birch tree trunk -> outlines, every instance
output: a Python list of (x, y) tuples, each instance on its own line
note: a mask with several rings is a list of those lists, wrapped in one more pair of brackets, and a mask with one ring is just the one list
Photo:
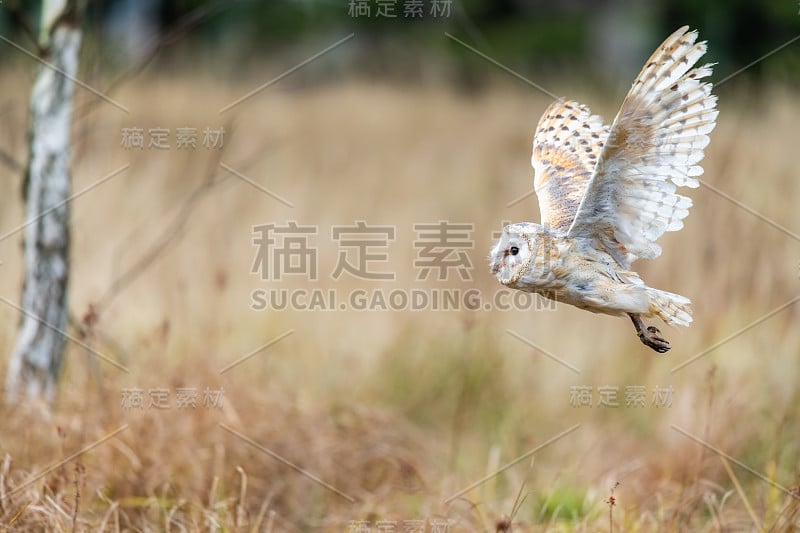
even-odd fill
[(29, 111), (29, 156), (24, 186), (26, 206), (23, 252), (24, 264), (24, 280), (21, 304), (23, 311), (17, 340), (9, 365), (6, 386), (7, 397), (12, 400), (21, 396), (52, 400), (65, 349), (64, 331), (67, 327), (67, 287), (69, 276), (69, 256), (70, 132), (75, 84), (71, 81), (77, 74), (81, 35), (75, 3), (69, 0), (43, 0), (40, 26), (40, 48), (46, 51), (44, 59), (58, 70), (43, 65), (39, 66), (31, 93)]

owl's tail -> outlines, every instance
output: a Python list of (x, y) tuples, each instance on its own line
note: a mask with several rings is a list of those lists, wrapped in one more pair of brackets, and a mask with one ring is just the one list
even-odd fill
[(648, 287), (647, 292), (650, 302), (649, 315), (656, 315), (669, 325), (689, 326), (692, 321), (690, 302), (688, 298), (680, 295)]

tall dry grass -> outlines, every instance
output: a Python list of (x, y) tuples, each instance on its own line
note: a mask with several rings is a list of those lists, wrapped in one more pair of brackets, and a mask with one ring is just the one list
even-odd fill
[[(106, 295), (110, 285), (164, 237), (167, 244), (152, 263), (108, 301), (86, 343), (130, 369), (122, 373), (72, 342), (55, 408), (2, 404), (0, 524), (11, 530), (194, 530), (343, 531), (354, 521), (395, 521), (396, 531), (408, 520), (451, 520), (451, 531), (478, 530), (607, 531), (636, 531), (793, 530), (799, 504), (781, 490), (798, 486), (798, 310), (791, 307), (714, 349), (679, 371), (670, 370), (790, 300), (798, 291), (799, 242), (705, 187), (689, 192), (696, 203), (683, 231), (663, 236), (663, 257), (634, 265), (650, 285), (690, 296), (696, 319), (690, 330), (661, 328), (675, 348), (662, 357), (641, 346), (627, 320), (589, 314), (567, 307), (521, 312), (257, 312), (250, 309), (250, 292), (267, 285), (252, 274), (252, 225), (291, 220), (319, 226), (320, 280), (289, 279), (280, 286), (330, 289), (476, 287), (489, 294), (497, 285), (485, 269), (485, 255), (502, 221), (538, 220), (535, 198), (505, 207), (531, 187), (530, 136), (547, 99), (525, 87), (501, 81), (471, 96), (442, 87), (402, 88), (356, 81), (303, 90), (276, 85), (222, 116), (217, 110), (252, 87), (211, 80), (164, 76), (130, 83), (113, 97), (132, 109), (129, 116), (104, 105), (75, 124), (74, 189), (80, 190), (127, 162), (131, 169), (73, 201), (71, 308), (78, 319)], [(798, 231), (796, 206), (800, 200), (794, 137), (800, 116), (795, 94), (775, 89), (756, 98), (738, 91), (734, 80), (720, 91), (720, 121), (706, 155), (704, 180), (780, 225)], [(472, 281), (415, 282), (412, 224), (442, 220), (475, 223)], [(398, 278), (389, 284), (331, 277), (338, 253), (329, 228), (359, 220), (398, 228), (386, 265)], [(224, 152), (127, 150), (119, 146), (121, 127), (228, 127)], [(126, 410), (121, 404), (123, 388), (224, 388), (222, 408)], [(18, 300), (21, 256), (18, 235), (0, 243), (3, 297)], [(3, 167), (1, 225), (11, 229), (22, 222), (19, 174)], [(674, 387), (671, 408), (624, 408), (625, 386)], [(621, 408), (570, 406), (570, 387), (619, 386)], [(0, 141), (17, 159), (24, 160), (23, 107), (5, 106)], [(578, 429), (450, 502), (447, 498), (576, 424)], [(624, 92), (599, 97), (555, 86), (610, 119)], [(17, 311), (1, 305), (0, 346), (5, 354), (13, 348)], [(294, 203), (285, 207), (217, 166), (219, 160)], [(223, 374), (220, 369), (291, 328), (295, 333)], [(34, 476), (120, 427), (120, 434), (31, 482)], [(581, 370), (578, 375), (506, 333), (509, 328)], [(192, 192), (209, 179), (221, 180), (193, 204), (184, 225), (177, 224)], [(759, 474), (752, 474), (672, 427), (709, 443)], [(336, 488), (333, 492), (274, 457), (271, 452)], [(12, 89), (19, 102), (26, 89), (21, 81)]]

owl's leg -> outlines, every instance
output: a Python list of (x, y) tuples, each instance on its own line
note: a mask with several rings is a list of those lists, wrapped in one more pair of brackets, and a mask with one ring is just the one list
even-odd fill
[(668, 341), (661, 337), (661, 332), (654, 326), (645, 327), (640, 315), (629, 313), (629, 315), (636, 329), (637, 334), (642, 343), (659, 353), (665, 353), (671, 348)]

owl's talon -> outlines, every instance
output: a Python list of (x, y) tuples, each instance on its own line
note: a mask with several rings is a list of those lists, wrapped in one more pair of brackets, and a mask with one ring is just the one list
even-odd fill
[(639, 337), (642, 343), (659, 353), (664, 353), (671, 349), (668, 341), (661, 337), (661, 333), (655, 326), (648, 326), (645, 331), (639, 331)]
[(641, 317), (637, 314), (629, 314), (630, 317), (636, 329), (637, 335), (642, 343), (659, 353), (666, 353), (671, 347), (668, 342), (661, 336), (661, 332), (654, 326), (645, 327)]

